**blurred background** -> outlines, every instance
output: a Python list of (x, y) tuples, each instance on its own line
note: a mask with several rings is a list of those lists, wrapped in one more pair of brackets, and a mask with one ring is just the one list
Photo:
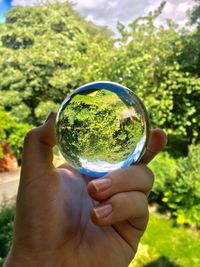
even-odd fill
[[(102, 0), (52, 1), (0, 0), (0, 259), (1, 265), (11, 243), (15, 202), (20, 170), (23, 139), (28, 130), (43, 123), (49, 111), (57, 109), (68, 94), (78, 87), (86, 83), (99, 80), (109, 80), (120, 83), (134, 91), (144, 102), (149, 112), (153, 129), (159, 127), (168, 133), (168, 147), (149, 164), (155, 175), (155, 184), (149, 199), (150, 203), (150, 219), (148, 227), (143, 237), (135, 260), (131, 263), (130, 267), (181, 267), (200, 266), (199, 250), (200, 246), (200, 129), (200, 1), (187, 0), (183, 1), (175, 0), (166, 1), (152, 0)], [(55, 150), (55, 165), (62, 161), (56, 148)]]

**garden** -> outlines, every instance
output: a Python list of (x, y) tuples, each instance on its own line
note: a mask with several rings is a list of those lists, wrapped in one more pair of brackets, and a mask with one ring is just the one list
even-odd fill
[[(69, 3), (52, 3), (48, 2), (27, 7), (14, 7), (7, 13), (5, 22), (0, 24), (0, 159), (6, 166), (5, 146), (20, 166), (24, 136), (30, 129), (43, 123), (49, 111), (53, 110), (57, 111), (60, 105), (67, 95), (79, 86), (93, 81), (108, 80), (120, 83), (132, 90), (143, 100), (148, 110), (152, 128), (162, 128), (168, 134), (168, 143), (166, 149), (155, 158), (149, 165), (155, 175), (155, 183), (149, 199), (150, 211), (150, 221), (142, 240), (135, 260), (129, 265), (133, 267), (177, 267), (200, 266), (199, 248), (200, 244), (200, 124), (200, 5), (198, 0), (194, 9), (188, 12), (188, 26), (181, 27), (171, 20), (166, 20), (166, 26), (155, 26), (155, 20), (163, 11), (166, 2), (162, 2), (155, 11), (133, 20), (129, 27), (118, 22), (118, 37), (106, 26), (98, 26), (80, 16)], [(15, 200), (9, 201), (4, 200), (0, 209), (0, 259), (1, 265), (7, 253), (11, 242), (15, 204)], [(0, 167), (0, 171), (6, 171), (6, 167)], [(87, 143), (87, 139), (83, 135), (83, 140)], [(75, 101), (75, 108), (79, 107)]]

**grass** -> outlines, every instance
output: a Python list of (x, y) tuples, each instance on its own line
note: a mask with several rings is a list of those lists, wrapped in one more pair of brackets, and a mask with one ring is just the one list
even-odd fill
[(187, 229), (183, 227), (175, 227), (173, 220), (169, 220), (169, 219), (158, 214), (151, 213), (148, 227), (141, 241), (135, 260), (131, 263), (129, 267), (194, 267), (200, 267), (200, 232), (196, 230)]

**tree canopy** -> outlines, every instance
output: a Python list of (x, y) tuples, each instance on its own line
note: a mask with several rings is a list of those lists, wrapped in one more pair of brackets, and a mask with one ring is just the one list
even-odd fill
[[(120, 45), (108, 53), (101, 50), (101, 56), (98, 62), (94, 61), (89, 63), (85, 73), (86, 81), (93, 80), (93, 76), (98, 80), (112, 80), (123, 84), (138, 94), (145, 103), (150, 114), (153, 127), (160, 127), (165, 129), (169, 135), (169, 143), (177, 151), (184, 150), (182, 144), (185, 143), (185, 147), (194, 141), (199, 143), (199, 128), (198, 117), (200, 113), (200, 108), (199, 104), (200, 92), (199, 63), (200, 65), (199, 50), (199, 41), (195, 41), (200, 38), (196, 31), (190, 31), (185, 28), (181, 28), (171, 20), (167, 20), (167, 27), (162, 26), (158, 27), (155, 26), (155, 18), (161, 14), (164, 3), (153, 13), (149, 13), (147, 16), (138, 18), (131, 23), (128, 28), (121, 24), (118, 26), (121, 36), (118, 41)], [(93, 53), (95, 54), (95, 47)]]
[[(187, 153), (187, 146), (192, 143), (198, 143), (200, 139), (199, 135), (200, 129), (199, 121), (200, 107), (199, 103), (200, 91), (200, 32), (198, 26), (193, 30), (177, 26), (172, 20), (167, 20), (167, 26), (155, 27), (155, 19), (162, 13), (165, 3), (161, 3), (158, 9), (143, 17), (137, 18), (127, 27), (120, 23), (118, 25), (120, 36), (117, 40), (112, 38), (112, 33), (107, 27), (100, 27), (87, 21), (78, 14), (69, 3), (63, 3), (59, 2), (38, 4), (30, 7), (14, 7), (7, 13), (5, 22), (0, 28), (0, 102), (2, 107), (16, 121), (37, 125), (41, 123), (50, 110), (57, 109), (69, 93), (84, 83), (100, 80), (109, 80), (121, 83), (135, 92), (145, 103), (151, 118), (152, 126), (164, 128), (169, 135), (169, 145), (170, 151), (178, 153)], [(191, 16), (198, 13), (198, 5)], [(199, 21), (193, 18), (193, 22)]]
[(67, 3), (64, 4), (58, 3), (52, 4), (40, 4), (30, 7), (14, 7), (6, 14), (6, 21), (2, 28), (0, 39), (0, 94), (1, 102), (7, 111), (18, 120), (21, 120), (26, 122), (37, 123), (38, 113), (37, 111), (42, 102), (49, 101), (60, 104), (69, 92), (82, 83), (81, 74), (82, 70), (79, 65), (79, 61), (86, 55), (89, 44), (92, 39), (100, 40), (99, 35), (106, 37), (111, 33), (100, 27), (85, 22)]

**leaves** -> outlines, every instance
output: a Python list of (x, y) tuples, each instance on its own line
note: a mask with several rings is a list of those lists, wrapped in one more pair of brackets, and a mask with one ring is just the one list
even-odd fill
[[(25, 136), (25, 135), (32, 127), (32, 125), (17, 122), (16, 120), (7, 114), (4, 110), (0, 109), (0, 122), (1, 120), (0, 129), (0, 145), (6, 139), (9, 144), (9, 146), (11, 150), (20, 161), (22, 154), (23, 141)], [(1, 149), (0, 152), (0, 158), (3, 158), (3, 155)]]

